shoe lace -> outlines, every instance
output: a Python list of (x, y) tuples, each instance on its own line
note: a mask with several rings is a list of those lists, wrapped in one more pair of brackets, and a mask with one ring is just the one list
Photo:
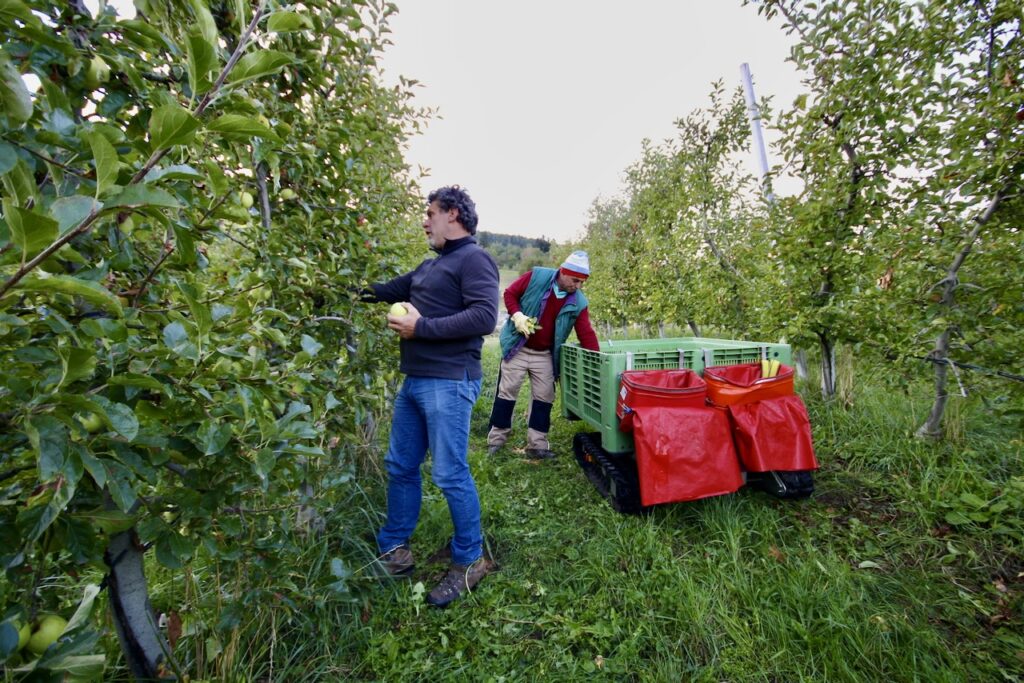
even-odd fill
[(447, 597), (453, 593), (460, 594), (463, 589), (468, 593), (472, 593), (472, 589), (469, 583), (469, 574), (480, 560), (460, 569), (450, 568), (437, 588), (438, 592)]

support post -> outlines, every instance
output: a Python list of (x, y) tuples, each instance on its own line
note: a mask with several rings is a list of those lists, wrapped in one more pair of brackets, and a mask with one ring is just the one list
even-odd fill
[(767, 200), (773, 204), (774, 196), (769, 186), (768, 175), (769, 170), (765, 145), (761, 125), (761, 117), (754, 93), (751, 74), (748, 63), (743, 63), (740, 67), (752, 136), (752, 144), (759, 167), (761, 184)]

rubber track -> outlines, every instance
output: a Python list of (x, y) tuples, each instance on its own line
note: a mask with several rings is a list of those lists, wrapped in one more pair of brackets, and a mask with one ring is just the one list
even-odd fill
[[(601, 446), (600, 433), (581, 433), (574, 435), (573, 448), (578, 464), (598, 491), (612, 506), (616, 511), (627, 514), (637, 514), (649, 511), (651, 506), (643, 507), (640, 502), (639, 483), (635, 460), (629, 455), (617, 455), (606, 452)], [(809, 497), (814, 491), (813, 473), (809, 471), (773, 471), (761, 473), (747, 472), (747, 485), (781, 499), (800, 499)]]
[(813, 492), (814, 488), (813, 475), (811, 471), (772, 471), (760, 473), (747, 472), (747, 485), (781, 499), (800, 499), (809, 497)]
[(607, 499), (616, 511), (626, 514), (638, 514), (647, 511), (651, 508), (642, 506), (640, 500), (639, 483), (635, 460), (629, 455), (615, 455), (607, 452), (600, 446), (600, 433), (581, 433), (576, 434), (573, 441), (573, 448), (577, 461), (588, 478), (603, 497)]

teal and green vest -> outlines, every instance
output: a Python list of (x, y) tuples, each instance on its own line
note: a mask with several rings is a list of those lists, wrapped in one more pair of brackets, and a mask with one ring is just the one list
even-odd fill
[[(587, 308), (588, 302), (582, 291), (578, 290), (567, 296), (563, 305), (556, 318), (552, 352), (554, 378), (559, 377), (559, 360), (561, 347), (572, 331), (579, 314)], [(542, 306), (548, 296), (553, 296), (552, 288), (558, 273), (557, 269), (541, 267), (535, 267), (532, 271), (531, 277), (526, 289), (519, 302), (522, 311), (526, 316), (539, 318)], [(503, 359), (509, 359), (525, 345), (527, 339), (516, 330), (510, 316), (501, 330), (500, 339)]]

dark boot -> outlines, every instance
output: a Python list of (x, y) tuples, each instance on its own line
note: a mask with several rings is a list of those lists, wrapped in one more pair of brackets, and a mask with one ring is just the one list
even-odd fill
[(452, 564), (443, 579), (428, 595), (426, 599), (427, 603), (439, 607), (445, 607), (465, 593), (469, 593), (491, 569), (491, 564), (486, 558), (482, 557), (468, 566)]
[(384, 553), (379, 558), (382, 565), (387, 573), (392, 576), (405, 576), (411, 573), (415, 567), (414, 558), (408, 545), (403, 544)]

